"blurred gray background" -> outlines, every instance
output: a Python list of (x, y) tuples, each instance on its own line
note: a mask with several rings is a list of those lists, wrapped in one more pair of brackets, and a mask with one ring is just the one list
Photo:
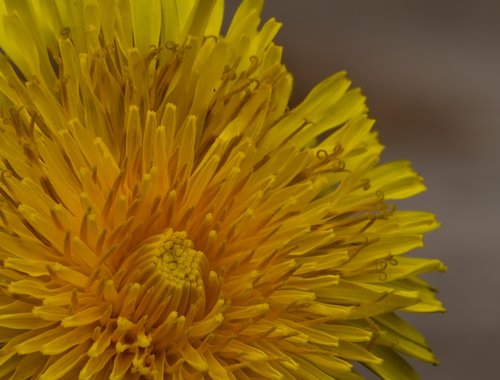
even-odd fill
[[(418, 255), (441, 258), (449, 268), (448, 273), (428, 275), (427, 279), (440, 288), (440, 297), (448, 310), (446, 314), (409, 316), (427, 337), (441, 363), (439, 367), (415, 363), (423, 379), (500, 379), (498, 364), (500, 360), (500, 229), (500, 116), (500, 0), (267, 0), (263, 19), (274, 17), (284, 23), (277, 40), (284, 48), (284, 62), (295, 77), (294, 102), (299, 102), (314, 85), (336, 71), (347, 70), (354, 86), (363, 88), (382, 143), (386, 145), (383, 160), (409, 159), (424, 178), (429, 191), (404, 203), (405, 208), (428, 210), (436, 213), (442, 224), (441, 228), (426, 237), (426, 246)], [(228, 14), (239, 1), (228, 0)]]

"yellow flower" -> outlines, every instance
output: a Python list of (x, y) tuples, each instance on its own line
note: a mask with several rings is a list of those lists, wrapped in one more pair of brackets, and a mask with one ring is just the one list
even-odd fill
[(405, 161), (378, 165), (381, 150), (360, 91), (351, 89), (344, 73), (338, 73), (316, 86), (298, 107), (287, 109), (293, 79), (281, 62), (281, 49), (271, 42), (281, 25), (272, 19), (259, 28), (262, 0), (243, 0), (225, 36), (220, 33), (224, 2), (215, 0), (117, 0), (45, 1), (7, 0), (0, 2), (0, 105), (0, 379), (358, 379), (352, 363), (359, 362), (386, 379), (414, 379), (416, 375), (400, 353), (435, 363), (423, 337), (394, 312), (434, 312), (444, 310), (429, 285), (416, 276), (423, 272), (445, 270), (441, 261), (404, 256), (406, 252), (422, 245), (422, 234), (438, 226), (431, 213), (395, 210), (391, 200), (409, 197), (425, 189), (420, 178)]

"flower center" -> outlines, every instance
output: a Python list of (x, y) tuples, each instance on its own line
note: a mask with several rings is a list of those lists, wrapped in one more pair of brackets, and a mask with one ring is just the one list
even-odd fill
[(171, 233), (161, 234), (163, 238), (157, 248), (158, 255), (155, 261), (157, 271), (161, 272), (164, 281), (173, 287), (178, 288), (184, 287), (199, 288), (203, 288), (203, 273), (206, 269), (206, 259), (203, 253), (194, 249), (194, 245), (192, 241), (186, 238), (186, 232), (175, 232), (167, 231)]
[(208, 261), (202, 252), (195, 249), (192, 241), (188, 239), (186, 232), (177, 232), (167, 229), (162, 233), (149, 238), (124, 261), (120, 271), (123, 276), (120, 282), (122, 288), (132, 286), (138, 289), (134, 316), (138, 318), (147, 315), (151, 325), (161, 321), (173, 311), (180, 315), (192, 315), (195, 319), (204, 313), (206, 303), (205, 286), (208, 276)]

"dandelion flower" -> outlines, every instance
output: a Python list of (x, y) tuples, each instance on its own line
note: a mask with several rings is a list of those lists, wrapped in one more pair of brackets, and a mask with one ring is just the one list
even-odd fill
[(216, 0), (119, 0), (45, 1), (7, 0), (0, 2), (0, 290), (0, 379), (359, 379), (353, 364), (361, 363), (383, 378), (412, 380), (416, 375), (401, 354), (436, 362), (424, 339), (396, 311), (423, 313), (443, 310), (431, 287), (417, 276), (423, 272), (445, 270), (440, 260), (406, 257), (405, 253), (422, 245), (422, 234), (438, 226), (431, 213), (396, 210), (391, 202), (425, 190), (420, 178), (406, 162), (378, 163), (381, 150), (360, 91), (352, 88), (344, 73), (336, 74), (316, 86), (299, 106), (287, 108), (293, 77), (281, 63), (281, 48), (271, 42), (280, 26), (273, 18), (260, 27), (261, 0), (243, 0), (225, 34), (220, 33), (224, 3)]

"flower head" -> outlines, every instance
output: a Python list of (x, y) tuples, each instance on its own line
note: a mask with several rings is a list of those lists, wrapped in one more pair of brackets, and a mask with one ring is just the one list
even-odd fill
[(0, 118), (0, 379), (84, 379), (357, 379), (352, 363), (360, 362), (384, 378), (413, 378), (414, 373), (399, 353), (435, 363), (423, 337), (394, 312), (433, 312), (443, 310), (429, 285), (416, 276), (423, 272), (445, 269), (439, 260), (408, 257), (403, 254), (422, 245), (422, 234), (438, 225), (429, 213), (395, 210), (390, 200), (405, 198), (424, 190), (421, 179), (405, 161), (379, 165), (380, 146), (361, 93), (350, 85), (344, 73), (334, 75), (315, 87), (301, 104), (291, 110), (287, 106), (293, 79), (281, 62), (281, 50), (272, 41), (280, 26), (273, 18), (260, 27), (261, 0), (243, 0), (225, 36), (220, 34), (224, 2), (215, 0), (114, 1), (108, 0), (62, 1), (6, 1), (0, 2)]

